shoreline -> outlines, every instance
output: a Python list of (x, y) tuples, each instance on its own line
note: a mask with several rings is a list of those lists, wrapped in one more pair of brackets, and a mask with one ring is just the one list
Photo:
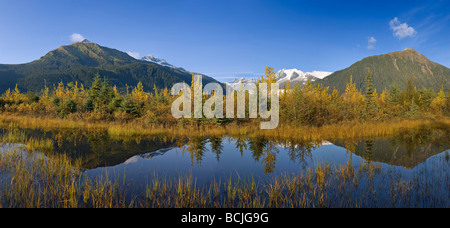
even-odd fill
[(280, 125), (277, 129), (269, 130), (263, 130), (259, 129), (257, 124), (251, 123), (245, 123), (240, 125), (233, 123), (224, 126), (210, 125), (199, 125), (195, 126), (191, 125), (176, 125), (167, 127), (162, 125), (150, 125), (142, 124), (136, 121), (128, 123), (110, 122), (93, 122), (89, 121), (19, 115), (9, 115), (2, 113), (0, 116), (0, 127), (5, 128), (12, 125), (16, 127), (27, 129), (38, 129), (47, 131), (54, 130), (77, 130), (94, 131), (103, 130), (107, 131), (110, 136), (117, 137), (146, 137), (160, 135), (168, 135), (178, 137), (209, 136), (220, 136), (269, 137), (280, 139), (292, 139), (313, 141), (345, 139), (368, 137), (388, 136), (396, 133), (402, 130), (412, 130), (430, 126), (441, 128), (450, 128), (450, 118), (413, 120), (405, 119), (394, 119), (390, 121), (366, 122), (352, 121), (318, 127), (310, 126), (292, 126)]

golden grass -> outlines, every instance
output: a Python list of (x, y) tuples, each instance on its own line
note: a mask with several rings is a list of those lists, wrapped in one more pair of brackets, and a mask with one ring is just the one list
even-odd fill
[(53, 141), (50, 139), (32, 138), (31, 136), (30, 138), (26, 136), (25, 132), (21, 131), (20, 131), (12, 126), (10, 126), (9, 129), (6, 134), (1, 135), (0, 138), (0, 142), (4, 144), (9, 143), (17, 143), (22, 145), (26, 148), (23, 148), (31, 152), (34, 150), (38, 150), (42, 152), (52, 152), (53, 148)]
[(120, 137), (151, 136), (164, 134), (175, 137), (200, 137), (204, 136), (208, 137), (229, 135), (235, 137), (269, 137), (273, 139), (292, 139), (310, 141), (333, 140), (354, 138), (386, 136), (392, 135), (402, 130), (412, 130), (427, 126), (450, 127), (450, 119), (446, 118), (435, 120), (426, 119), (422, 120), (412, 120), (398, 119), (387, 122), (344, 122), (337, 124), (318, 127), (310, 126), (294, 126), (284, 125), (272, 130), (261, 130), (258, 124), (252, 123), (242, 124), (244, 125), (230, 124), (225, 126), (207, 125), (194, 126), (190, 125), (186, 126), (171, 126), (167, 127), (160, 125), (147, 125), (135, 122), (131, 123), (99, 122), (77, 121), (65, 119), (45, 118), (41, 117), (2, 115), (0, 117), (0, 127), (6, 128), (12, 124), (18, 127), (29, 129), (54, 130), (69, 129), (78, 129), (90, 131), (101, 130), (107, 131), (111, 137)]
[(120, 202), (124, 202), (117, 191), (118, 185), (110, 181), (104, 177), (94, 180), (83, 177), (81, 170), (79, 161), (73, 162), (65, 155), (53, 155), (51, 159), (39, 153), (24, 153), (23, 148), (16, 145), (11, 145), (3, 148), (4, 150), (0, 155), (0, 177), (4, 175), (0, 182), (0, 203), (1, 207), (20, 208), (66, 208), (89, 207), (124, 207)]

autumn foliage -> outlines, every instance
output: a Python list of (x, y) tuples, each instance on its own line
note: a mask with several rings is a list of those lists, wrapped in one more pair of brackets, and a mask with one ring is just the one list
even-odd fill
[[(248, 118), (248, 112), (246, 119), (175, 119), (171, 114), (171, 104), (177, 97), (171, 95), (168, 88), (163, 89), (153, 88), (151, 93), (140, 83), (126, 91), (118, 91), (116, 86), (110, 84), (107, 78), (96, 75), (94, 82), (87, 89), (84, 85), (73, 82), (66, 85), (59, 83), (51, 88), (46, 86), (39, 94), (21, 92), (17, 87), (13, 90), (9, 89), (0, 98), (0, 110), (4, 113), (62, 118), (77, 120), (102, 121), (134, 122), (166, 126), (172, 125), (201, 124), (222, 125), (234, 122), (238, 124), (250, 124), (258, 120)], [(405, 90), (401, 90), (395, 85), (385, 88), (380, 94), (374, 89), (371, 74), (368, 73), (366, 84), (366, 92), (359, 91), (351, 78), (347, 85), (344, 93), (340, 94), (337, 90), (309, 81), (304, 85), (296, 85), (292, 87), (288, 84), (280, 93), (280, 120), (282, 125), (301, 126), (320, 126), (349, 121), (381, 121), (396, 118), (414, 119), (425, 118), (437, 118), (450, 115), (450, 99), (443, 89), (438, 92), (428, 89), (417, 89), (410, 82)], [(265, 75), (257, 81), (271, 83), (275, 82), (273, 68), (266, 67)], [(203, 102), (209, 97), (204, 96)]]

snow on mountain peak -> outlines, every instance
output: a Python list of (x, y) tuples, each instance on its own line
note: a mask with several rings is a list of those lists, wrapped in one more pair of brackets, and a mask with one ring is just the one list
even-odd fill
[(244, 84), (251, 83), (255, 83), (258, 81), (255, 79), (249, 79), (245, 78), (241, 77), (243, 78), (236, 78), (232, 81), (228, 83), (225, 83), (231, 86), (235, 84), (243, 83)]
[(328, 76), (332, 74), (332, 72), (318, 71), (314, 71), (312, 72), (306, 73), (320, 79), (323, 79)]
[(297, 69), (285, 69), (278, 71), (276, 74), (276, 78), (278, 81), (283, 80), (292, 80), (296, 79), (300, 77), (305, 77), (306, 75), (304, 72)]
[(277, 80), (289, 80), (302, 79), (306, 79), (311, 76), (318, 79), (322, 79), (332, 74), (332, 72), (316, 71), (310, 72), (306, 72), (306, 73), (300, 70), (296, 69), (282, 69), (276, 73), (276, 76)]
[[(280, 85), (280, 88), (284, 88), (287, 83), (293, 88), (296, 84), (304, 85), (308, 80), (315, 81), (326, 77), (332, 74), (332, 72), (318, 71), (306, 72), (306, 73), (300, 70), (296, 69), (282, 69), (276, 73), (275, 77), (277, 81)], [(256, 83), (256, 79), (243, 79), (245, 78), (237, 79), (237, 78), (227, 84), (232, 87), (236, 87), (240, 83)]]
[(164, 59), (160, 59), (156, 58), (152, 55), (147, 55), (142, 58), (142, 60), (155, 63), (161, 65), (170, 67), (174, 67), (174, 66), (168, 63)]
[(166, 60), (157, 58), (152, 55), (147, 55), (140, 59), (143, 61), (154, 63), (163, 66), (168, 67), (185, 72), (187, 72), (186, 70), (180, 67), (177, 67), (173, 65), (168, 63)]

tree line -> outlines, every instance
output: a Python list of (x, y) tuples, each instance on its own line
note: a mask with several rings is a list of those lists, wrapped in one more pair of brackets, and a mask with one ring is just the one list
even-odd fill
[[(134, 121), (149, 124), (171, 125), (184, 124), (207, 124), (222, 125), (233, 122), (241, 124), (255, 122), (259, 119), (206, 119), (176, 119), (172, 117), (171, 112), (172, 103), (177, 97), (171, 95), (169, 89), (145, 88), (140, 81), (135, 87), (127, 86), (126, 91), (119, 92), (116, 86), (112, 85), (107, 78), (102, 78), (98, 73), (89, 89), (76, 82), (65, 84), (61, 82), (51, 88), (47, 86), (38, 94), (31, 92), (23, 93), (17, 88), (7, 90), (0, 98), (0, 110), (4, 113), (8, 113), (94, 121), (118, 121), (125, 122)], [(304, 85), (296, 84), (293, 88), (288, 84), (280, 93), (280, 123), (284, 124), (304, 126), (319, 126), (347, 121), (381, 121), (396, 118), (416, 119), (421, 118), (438, 118), (450, 115), (450, 98), (443, 88), (438, 92), (431, 89), (418, 89), (409, 81), (406, 89), (401, 89), (394, 84), (382, 91), (375, 90), (372, 74), (368, 72), (365, 82), (366, 86), (365, 92), (358, 90), (352, 79), (347, 83), (345, 92), (341, 94), (336, 90), (309, 81)], [(265, 74), (257, 81), (271, 83), (275, 81), (275, 73), (271, 67), (266, 67)], [(206, 95), (203, 100), (207, 99)], [(153, 92), (145, 92), (149, 90)]]

